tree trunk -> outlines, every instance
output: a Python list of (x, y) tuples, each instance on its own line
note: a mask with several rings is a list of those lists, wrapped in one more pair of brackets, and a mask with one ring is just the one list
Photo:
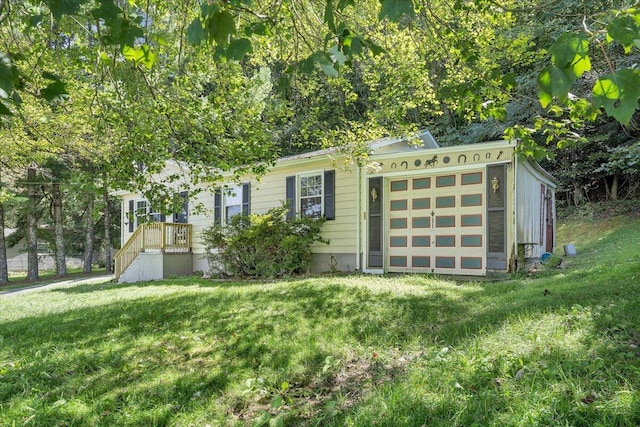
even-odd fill
[(0, 284), (8, 283), (8, 263), (6, 249), (5, 232), (4, 234), (5, 226), (4, 228), (5, 221), (4, 204), (0, 203)]
[(27, 279), (31, 281), (39, 280), (37, 244), (37, 208), (38, 200), (36, 178), (36, 167), (33, 165), (29, 165), (27, 172), (28, 203), (27, 222), (27, 263), (28, 270)]
[(87, 196), (88, 198), (87, 205), (86, 218), (85, 241), (84, 260), (84, 264), (83, 271), (86, 273), (90, 273), (92, 270), (93, 253), (94, 233), (94, 219), (93, 217), (94, 203), (95, 196), (92, 190)]
[(613, 176), (612, 185), (611, 183), (610, 198), (615, 201), (618, 197), (619, 180), (619, 176), (617, 174)]
[(52, 197), (53, 201), (54, 221), (55, 247), (55, 255), (56, 273), (58, 277), (63, 277), (67, 275), (66, 262), (66, 248), (64, 238), (64, 233), (62, 209), (62, 194), (59, 183), (53, 183), (51, 189)]
[(106, 272), (109, 273), (113, 272), (112, 263), (111, 245), (110, 238), (110, 219), (109, 206), (110, 202), (109, 191), (106, 176), (103, 176), (103, 190), (104, 190), (103, 194), (104, 206), (104, 238), (105, 260)]
[(585, 194), (583, 189), (577, 181), (574, 185), (573, 197), (574, 205), (578, 206), (583, 203), (585, 198)]

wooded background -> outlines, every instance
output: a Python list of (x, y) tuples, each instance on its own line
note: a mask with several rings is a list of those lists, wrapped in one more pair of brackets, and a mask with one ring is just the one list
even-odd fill
[(180, 178), (177, 174), (162, 182), (148, 182), (149, 173), (159, 171), (168, 159), (179, 160), (192, 171), (192, 185), (218, 182), (221, 172), (262, 173), (277, 157), (329, 147), (341, 147), (357, 162), (366, 162), (365, 142), (388, 135), (406, 135), (428, 128), (441, 145), (467, 144), (504, 138), (518, 138), (520, 155), (533, 156), (561, 181), (557, 199), (564, 207), (595, 200), (637, 197), (640, 186), (639, 95), (640, 10), (633, 1), (551, 0), (257, 0), (198, 1), (192, 0), (57, 0), (35, 1), (0, 0), (0, 225), (19, 228), (7, 241), (0, 232), (0, 283), (8, 281), (5, 247), (25, 237), (29, 248), (29, 280), (37, 279), (37, 237), (48, 242), (57, 262), (58, 276), (66, 275), (65, 256), (82, 256), (88, 272), (100, 246), (111, 265), (111, 247), (119, 243), (119, 205), (111, 194), (118, 189), (142, 191), (158, 212), (174, 212), (183, 202), (171, 184)]

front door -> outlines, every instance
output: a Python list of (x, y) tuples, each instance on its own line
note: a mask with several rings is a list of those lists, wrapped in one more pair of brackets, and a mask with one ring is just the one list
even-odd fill
[(487, 247), (487, 268), (491, 270), (498, 270), (503, 271), (507, 269), (507, 238), (506, 223), (507, 219), (506, 200), (507, 189), (506, 182), (506, 165), (493, 165), (487, 167), (487, 238), (488, 242)]
[(554, 227), (553, 204), (553, 200), (551, 190), (547, 188), (545, 196), (546, 206), (546, 240), (545, 251), (551, 253), (552, 253), (554, 248)]
[(402, 178), (394, 178), (387, 181), (387, 198), (386, 209), (388, 213), (386, 248), (386, 270), (392, 272), (431, 272), (447, 274), (458, 274), (479, 275), (484, 274), (485, 264), (484, 214), (485, 210), (484, 195), (484, 172), (480, 170), (428, 176), (417, 176)]

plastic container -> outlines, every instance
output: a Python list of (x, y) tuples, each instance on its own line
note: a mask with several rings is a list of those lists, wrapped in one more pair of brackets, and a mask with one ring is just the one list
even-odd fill
[(566, 256), (574, 256), (576, 255), (576, 251), (575, 247), (573, 243), (569, 243), (564, 245), (564, 252)]

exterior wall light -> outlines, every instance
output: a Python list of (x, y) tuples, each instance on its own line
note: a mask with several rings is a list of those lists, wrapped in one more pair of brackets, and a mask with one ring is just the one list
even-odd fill
[(499, 190), (500, 186), (499, 178), (494, 176), (491, 181), (493, 192), (495, 193)]

